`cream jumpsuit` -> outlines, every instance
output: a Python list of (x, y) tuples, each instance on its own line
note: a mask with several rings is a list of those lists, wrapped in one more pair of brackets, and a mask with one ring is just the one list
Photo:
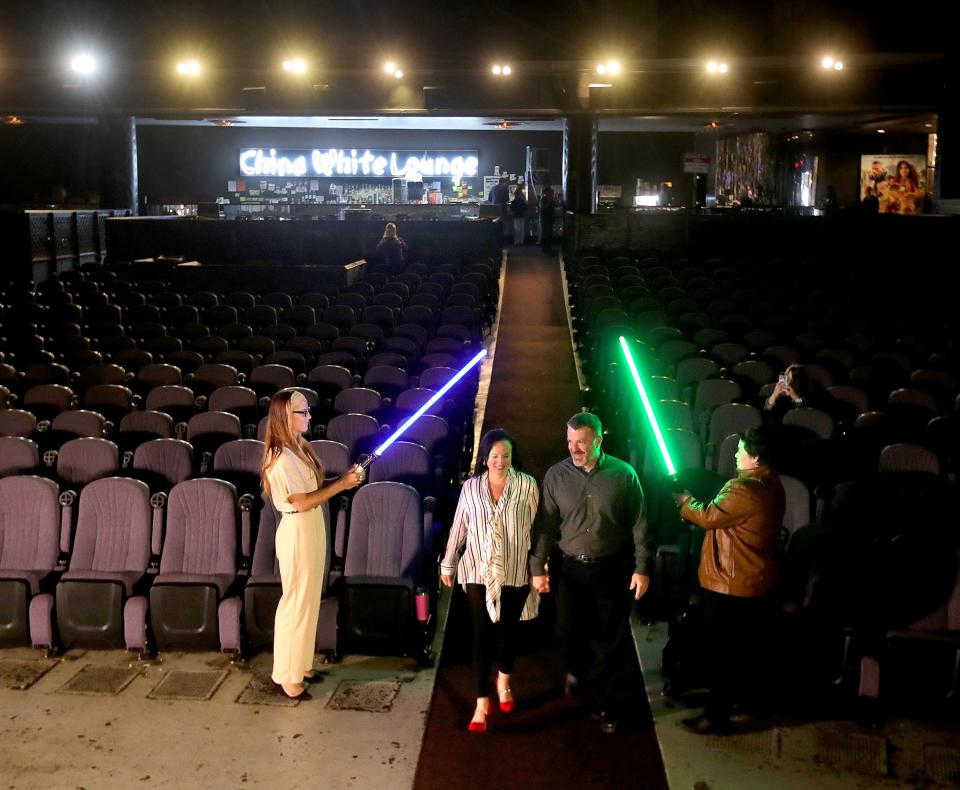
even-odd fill
[(267, 473), (274, 505), (283, 515), (276, 532), (275, 546), (282, 586), (282, 595), (275, 615), (273, 681), (277, 683), (301, 684), (305, 673), (313, 667), (326, 547), (326, 533), (322, 510), (317, 508), (301, 513), (296, 513), (288, 497), (293, 494), (314, 492), (319, 487), (315, 472), (286, 447)]

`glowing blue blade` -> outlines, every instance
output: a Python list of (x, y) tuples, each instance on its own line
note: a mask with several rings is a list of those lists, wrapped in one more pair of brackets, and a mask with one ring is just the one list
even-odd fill
[(439, 390), (409, 418), (386, 440), (380, 446), (376, 448), (373, 454), (375, 457), (380, 456), (418, 419), (426, 412), (487, 354), (487, 350), (483, 349), (479, 352), (468, 362)]

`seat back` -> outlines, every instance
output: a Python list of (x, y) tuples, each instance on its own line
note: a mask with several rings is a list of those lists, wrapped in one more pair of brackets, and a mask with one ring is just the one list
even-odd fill
[(100, 438), (85, 437), (68, 441), (60, 448), (57, 458), (57, 475), (70, 485), (83, 486), (96, 479), (114, 474), (119, 468), (119, 455), (117, 445), (110, 441)]
[(62, 431), (84, 437), (101, 437), (104, 431), (105, 421), (102, 415), (93, 411), (79, 409), (63, 412), (55, 417), (52, 423), (52, 429), (56, 431)]
[(236, 573), (237, 557), (238, 509), (236, 491), (232, 485), (222, 480), (210, 479), (194, 479), (179, 483), (171, 490), (167, 505), (166, 525), (160, 564), (160, 574), (177, 573), (196, 575), (231, 575)]
[(214, 457), (213, 468), (215, 472), (237, 472), (259, 476), (263, 462), (264, 448), (264, 443), (254, 439), (240, 439), (227, 442), (217, 449)]
[(382, 398), (379, 392), (368, 387), (352, 387), (341, 391), (335, 396), (333, 404), (334, 410), (341, 414), (372, 414), (378, 411), (382, 406)]
[(895, 472), (924, 472), (935, 475), (939, 475), (941, 471), (940, 463), (936, 453), (924, 447), (907, 443), (894, 443), (883, 448), (880, 453), (877, 470), (878, 473)]
[(780, 475), (779, 477), (786, 493), (786, 504), (783, 525), (791, 536), (799, 528), (811, 522), (811, 498), (809, 489), (803, 481), (789, 475)]
[(60, 522), (59, 487), (51, 480), (36, 476), (13, 476), (0, 479), (0, 569), (49, 572), (56, 566), (59, 548)]
[(4, 477), (17, 474), (23, 471), (33, 469), (38, 466), (40, 461), (39, 450), (36, 443), (24, 437), (14, 436), (0, 437), (0, 477)]
[(820, 438), (827, 439), (832, 437), (834, 430), (834, 420), (830, 415), (819, 409), (807, 407), (802, 407), (789, 410), (783, 417), (782, 424), (786, 426), (795, 425), (807, 428), (817, 434)]
[(29, 437), (36, 430), (37, 421), (36, 417), (28, 411), (16, 409), (0, 409), (0, 436), (10, 436)]
[(173, 434), (173, 422), (170, 416), (160, 411), (146, 410), (131, 412), (122, 418), (119, 428), (120, 432), (136, 432), (153, 434), (160, 438), (170, 438)]
[(193, 466), (192, 446), (187, 442), (170, 438), (147, 441), (138, 447), (134, 453), (133, 470), (147, 473), (163, 483), (160, 487), (169, 488), (186, 479), (190, 476)]
[(70, 571), (145, 572), (149, 561), (152, 520), (149, 487), (142, 482), (123, 477), (111, 477), (93, 481), (84, 488), (80, 498), (78, 520), (70, 563)]
[(762, 416), (760, 410), (747, 404), (727, 403), (717, 407), (710, 416), (709, 423), (708, 443), (716, 450), (724, 438), (732, 434), (759, 427), (762, 423)]
[(210, 411), (192, 416), (187, 425), (187, 441), (192, 441), (197, 437), (204, 434), (220, 434), (238, 439), (242, 437), (240, 420), (235, 415), (224, 412)]
[(393, 481), (406, 484), (416, 489), (422, 497), (433, 495), (433, 484), (431, 476), (431, 461), (429, 453), (423, 446), (409, 441), (397, 441), (369, 467), (369, 482)]
[(368, 415), (351, 413), (335, 415), (328, 423), (326, 433), (326, 438), (343, 444), (348, 447), (351, 457), (355, 458), (359, 453), (371, 451), (372, 446), (379, 434), (379, 426), (375, 418)]
[(423, 535), (421, 500), (415, 488), (396, 482), (374, 482), (361, 487), (354, 497), (351, 510), (349, 536), (344, 572), (346, 576), (371, 576), (418, 579), (422, 565)]
[(347, 446), (340, 442), (328, 439), (314, 440), (310, 443), (321, 463), (326, 478), (340, 476), (348, 470), (352, 463), (350, 452)]

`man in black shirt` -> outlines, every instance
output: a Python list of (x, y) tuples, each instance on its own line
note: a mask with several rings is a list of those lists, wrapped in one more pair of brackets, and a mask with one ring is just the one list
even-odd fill
[(614, 733), (627, 679), (636, 675), (637, 661), (629, 626), (631, 595), (638, 601), (649, 587), (650, 554), (642, 491), (636, 473), (630, 465), (602, 452), (602, 424), (595, 414), (576, 414), (566, 423), (569, 458), (551, 467), (546, 474), (531, 539), (530, 573), (532, 587), (540, 593), (556, 591), (557, 631), (569, 673), (568, 682), (594, 695), (604, 732)]

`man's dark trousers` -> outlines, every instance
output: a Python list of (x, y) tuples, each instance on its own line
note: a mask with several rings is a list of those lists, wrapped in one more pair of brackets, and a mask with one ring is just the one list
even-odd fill
[(619, 554), (591, 562), (581, 561), (558, 553), (554, 561), (555, 571), (551, 574), (555, 587), (557, 614), (557, 631), (568, 672), (577, 678), (579, 690), (584, 692), (601, 711), (616, 713), (623, 693), (628, 690), (627, 682), (631, 677), (636, 678), (639, 669), (629, 624), (629, 616), (633, 596), (629, 586), (634, 567), (633, 552)]

